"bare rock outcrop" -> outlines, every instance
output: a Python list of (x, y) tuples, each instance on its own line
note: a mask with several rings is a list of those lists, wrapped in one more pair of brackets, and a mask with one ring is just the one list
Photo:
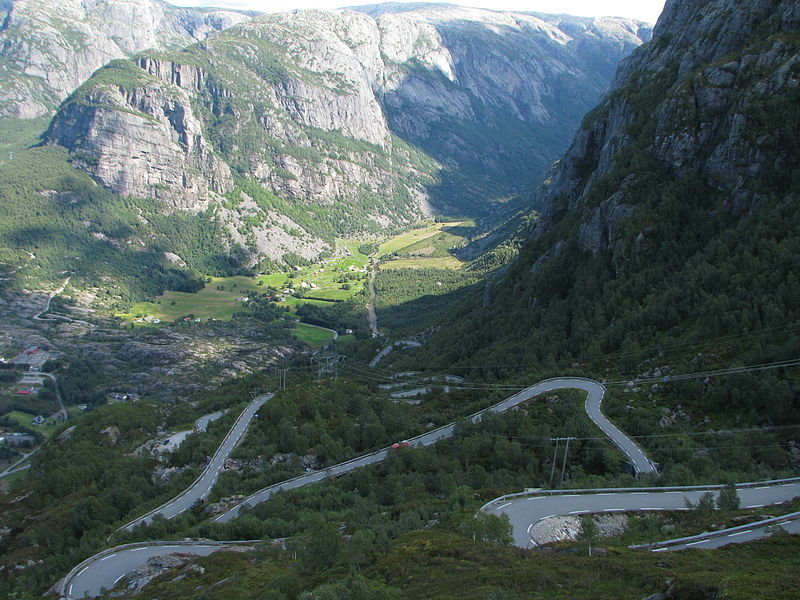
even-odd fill
[[(536, 546), (562, 541), (574, 541), (578, 539), (581, 531), (581, 518), (576, 516), (558, 516), (545, 519), (538, 522), (530, 529), (531, 542)], [(628, 516), (620, 513), (619, 515), (593, 515), (592, 518), (597, 526), (599, 535), (603, 537), (609, 537), (622, 534), (627, 526)]]
[(6, 66), (0, 74), (0, 92), (4, 101), (0, 104), (0, 115), (31, 118), (48, 114), (97, 69), (113, 59), (127, 57), (146, 49), (181, 46), (206, 38), (209, 34), (250, 19), (250, 15), (230, 10), (200, 10), (174, 7), (154, 0), (60, 0), (56, 7), (46, 0), (15, 0), (10, 3), (0, 34), (0, 53)]
[[(767, 106), (774, 98), (796, 95), (800, 87), (800, 59), (794, 42), (785, 35), (800, 26), (800, 8), (795, 1), (765, 0), (743, 3), (732, 0), (669, 0), (654, 32), (653, 41), (639, 48), (621, 63), (611, 90), (600, 105), (589, 114), (566, 155), (555, 171), (545, 197), (546, 224), (556, 222), (566, 211), (581, 206), (584, 214), (580, 228), (580, 246), (592, 253), (612, 249), (615, 266), (619, 265), (614, 234), (633, 213), (642, 193), (626, 194), (627, 181), (623, 181), (604, 201), (592, 195), (596, 184), (619, 169), (624, 174), (633, 155), (647, 157), (655, 162), (649, 169), (661, 168), (675, 177), (699, 177), (704, 183), (728, 195), (730, 208), (739, 211), (758, 204), (758, 191), (753, 184), (760, 177), (792, 170), (794, 157), (787, 148), (779, 124), (762, 121), (759, 107)], [(647, 231), (641, 231), (639, 242), (646, 238)], [(646, 129), (647, 138), (636, 135)], [(542, 225), (536, 235), (548, 228)]]
[[(183, 89), (158, 85), (151, 85), (125, 89), (118, 86), (99, 86), (65, 105), (60, 118), (53, 122), (48, 135), (71, 148), (75, 163), (118, 193), (127, 196), (150, 196), (163, 200), (167, 205), (178, 209), (199, 210), (207, 207), (210, 193), (223, 194), (233, 186), (229, 167), (213, 153), (203, 134), (201, 121), (194, 115), (188, 95)], [(151, 80), (144, 74), (136, 73), (142, 83)], [(135, 68), (126, 64), (121, 69)]]
[[(261, 16), (179, 51), (145, 51), (131, 60), (114, 62), (97, 72), (60, 107), (45, 140), (69, 148), (73, 163), (119, 194), (161, 199), (170, 210), (214, 210), (214, 217), (228, 232), (231, 245), (242, 249), (248, 265), (265, 257), (275, 261), (290, 253), (309, 260), (328, 248), (331, 237), (407, 224), (444, 208), (469, 206), (477, 212), (492, 211), (491, 200), (511, 197), (540, 175), (564, 147), (554, 143), (537, 144), (534, 139), (549, 128), (571, 127), (607, 86), (617, 61), (650, 36), (646, 25), (625, 19), (587, 19), (435, 6), (369, 14), (353, 11), (298, 11)], [(520, 144), (534, 148), (532, 157), (519, 154)]]

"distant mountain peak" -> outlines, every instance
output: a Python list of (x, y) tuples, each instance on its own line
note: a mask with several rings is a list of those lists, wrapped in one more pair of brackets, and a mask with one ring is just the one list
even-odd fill
[(146, 49), (180, 47), (204, 39), (210, 34), (250, 19), (248, 13), (232, 10), (204, 8), (180, 8), (155, 0), (32, 0), (18, 1), (0, 0), (0, 10), (6, 13), (0, 36), (0, 55), (5, 67), (0, 73), (0, 116), (30, 118), (50, 114), (58, 104), (97, 69), (113, 59), (127, 57)]

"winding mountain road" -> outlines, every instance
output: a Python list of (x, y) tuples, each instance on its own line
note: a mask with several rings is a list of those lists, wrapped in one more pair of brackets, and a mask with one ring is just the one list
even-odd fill
[[(623, 434), (600, 413), (600, 407), (606, 388), (596, 381), (578, 378), (554, 378), (545, 380), (470, 416), (465, 419), (474, 423), (481, 421), (486, 414), (504, 412), (545, 393), (565, 389), (579, 389), (587, 392), (586, 410), (601, 417), (594, 421), (630, 459), (637, 473), (654, 471), (653, 463), (647, 458), (641, 448)], [(391, 453), (391, 448), (387, 447), (351, 460), (270, 486), (258, 491), (233, 508), (215, 518), (214, 522), (226, 522), (238, 516), (244, 507), (252, 507), (266, 500), (277, 491), (294, 489), (344, 474), (363, 467), (383, 461)], [(453, 422), (424, 434), (406, 440), (411, 447), (426, 447), (453, 436), (457, 423)]]
[(227, 412), (223, 410), (219, 410), (212, 413), (204, 415), (197, 419), (195, 426), (195, 431), (206, 431), (210, 423), (220, 418)]
[(46, 304), (42, 311), (35, 314), (32, 318), (34, 320), (44, 321), (45, 320), (53, 320), (52, 318), (42, 316), (49, 311), (52, 299), (56, 296), (63, 292), (72, 277), (67, 277), (61, 287), (49, 294), (47, 300)]
[(583, 380), (583, 388), (578, 385), (578, 380), (573, 380), (576, 388), (587, 391), (587, 397), (585, 403), (585, 410), (590, 418), (626, 456), (633, 467), (637, 475), (645, 473), (658, 473), (655, 464), (647, 458), (641, 447), (609, 421), (601, 412), (601, 406), (605, 393), (605, 387), (593, 380)]
[(176, 497), (144, 515), (128, 523), (121, 528), (130, 531), (141, 524), (149, 524), (156, 515), (161, 515), (168, 520), (184, 512), (193, 506), (195, 502), (206, 498), (215, 484), (225, 462), (242, 438), (250, 422), (257, 412), (274, 394), (270, 393), (254, 399), (242, 412), (207, 465), (202, 473), (189, 488)]
[(189, 544), (171, 541), (166, 541), (149, 545), (128, 545), (114, 548), (96, 555), (76, 567), (66, 578), (62, 591), (62, 597), (68, 599), (100, 596), (104, 588), (111, 589), (126, 575), (145, 564), (150, 558), (172, 554), (187, 554), (195, 556), (206, 556), (224, 547), (234, 545), (234, 543), (225, 544), (204, 542), (194, 542)]
[[(507, 515), (510, 521), (515, 545), (525, 548), (534, 546), (530, 534), (532, 528), (540, 521), (557, 516), (592, 514), (605, 514), (619, 512), (644, 512), (688, 510), (686, 501), (696, 504), (702, 495), (709, 492), (714, 493), (722, 486), (703, 486), (664, 488), (617, 489), (573, 490), (557, 492), (544, 491), (504, 496), (493, 500), (482, 508), (484, 512), (496, 515)], [(743, 508), (752, 508), (773, 505), (791, 500), (800, 495), (800, 479), (742, 484), (736, 487)], [(723, 545), (723, 539), (717, 539), (717, 545)], [(726, 542), (746, 541), (742, 538)]]
[[(719, 487), (709, 486), (700, 488), (654, 488), (606, 490), (576, 490), (505, 496), (492, 501), (481, 509), (493, 514), (507, 514), (512, 524), (515, 544), (524, 548), (532, 545), (528, 531), (537, 521), (557, 515), (639, 511), (686, 510), (686, 500), (696, 502), (702, 494)], [(198, 540), (181, 542), (158, 541), (120, 546), (103, 551), (87, 559), (70, 571), (61, 584), (62, 596), (70, 600), (100, 594), (102, 588), (111, 588), (123, 577), (153, 557), (175, 553), (206, 555), (220, 549), (246, 542), (211, 542)], [(605, 418), (600, 409), (606, 388), (597, 381), (579, 378), (555, 378), (545, 380), (464, 419), (475, 424), (489, 413), (501, 413), (545, 393), (563, 389), (579, 389), (587, 392), (585, 408), (591, 419), (627, 457), (637, 474), (656, 472), (656, 467), (640, 447)], [(129, 530), (141, 523), (147, 523), (158, 513), (170, 518), (186, 510), (209, 494), (227, 457), (244, 434), (248, 423), (272, 393), (255, 399), (243, 412), (202, 474), (192, 486), (176, 498), (125, 526)], [(278, 491), (296, 489), (385, 460), (392, 448), (383, 449), (322, 470), (302, 475), (258, 491), (233, 508), (215, 518), (214, 522), (226, 522), (239, 516), (243, 508), (257, 505)], [(800, 495), (800, 479), (739, 485), (739, 494), (745, 507), (768, 505), (786, 501)], [(407, 440), (411, 447), (424, 447), (453, 436), (457, 423), (452, 423)], [(748, 535), (764, 536), (767, 526), (743, 532), (720, 533), (724, 538), (711, 536), (714, 541), (686, 541), (686, 545), (719, 544), (746, 540)], [(780, 526), (790, 529), (800, 526), (800, 520), (792, 520)], [(655, 551), (679, 548), (680, 544), (664, 548), (651, 548)]]

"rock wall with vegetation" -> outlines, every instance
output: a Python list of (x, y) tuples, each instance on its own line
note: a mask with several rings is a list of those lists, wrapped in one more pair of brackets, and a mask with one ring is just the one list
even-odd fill
[(528, 188), (565, 146), (566, 135), (611, 81), (611, 67), (651, 34), (644, 24), (628, 20), (537, 16), (443, 7), (430, 7), (393, 14), (370, 15), (351, 11), (302, 11), (258, 17), (182, 50), (147, 51), (130, 60), (111, 63), (77, 89), (60, 108), (47, 133), (46, 142), (69, 148), (73, 163), (119, 195), (162, 199), (169, 209), (203, 210), (215, 201), (236, 242), (251, 256), (278, 260), (289, 251), (309, 260), (332, 243), (333, 238), (399, 227), (436, 212), (485, 215), (509, 213), (508, 201)]
[[(586, 118), (546, 189), (544, 218), (534, 226), (518, 261), (459, 307), (429, 350), (439, 364), (483, 364), (500, 378), (504, 374), (593, 368), (611, 378), (636, 377), (656, 364), (690, 372), (724, 366), (758, 364), (797, 357), (800, 350), (793, 328), (800, 317), (794, 300), (800, 289), (792, 258), (800, 250), (797, 171), (800, 113), (798, 5), (788, 1), (740, 2), (672, 0), (668, 3), (652, 40), (621, 65), (614, 88)], [(667, 387), (674, 404), (706, 402), (706, 410), (728, 410), (739, 419), (759, 425), (796, 421), (798, 404), (789, 371), (776, 371)], [(629, 432), (647, 434), (649, 427), (632, 422)], [(737, 343), (753, 335), (753, 343)]]
[(97, 69), (113, 59), (125, 57), (149, 48), (180, 47), (250, 18), (246, 13), (228, 10), (180, 8), (152, 0), (129, 1), (121, 0), (63, 0), (55, 4), (46, 0), (12, 0), (0, 6), (0, 52), (3, 68), (0, 72), (0, 116), (32, 118), (52, 113), (59, 103)]

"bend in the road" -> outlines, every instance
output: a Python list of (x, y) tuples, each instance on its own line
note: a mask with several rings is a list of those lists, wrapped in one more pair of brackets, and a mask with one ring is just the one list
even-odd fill
[[(687, 510), (687, 502), (696, 504), (703, 494), (720, 490), (720, 485), (660, 488), (647, 488), (541, 491), (499, 497), (486, 504), (481, 510), (490, 514), (505, 515), (509, 518), (515, 545), (525, 548), (532, 546), (531, 531), (539, 522), (555, 517), (634, 512), (649, 512)], [(736, 489), (744, 508), (754, 508), (782, 503), (800, 495), (800, 478), (739, 484)]]
[(258, 543), (262, 540), (220, 541), (157, 541), (126, 544), (107, 549), (85, 560), (72, 569), (62, 581), (60, 585), (60, 595), (67, 600), (89, 596), (98, 596), (104, 589), (112, 589), (121, 578), (143, 565), (151, 558), (176, 553), (204, 556), (225, 548)]
[[(556, 514), (585, 514), (591, 512), (611, 512), (685, 509), (685, 502), (715, 486), (699, 489), (684, 490), (655, 488), (650, 491), (616, 490), (616, 497), (610, 490), (586, 490), (584, 495), (573, 492), (550, 493), (544, 492), (538, 496), (513, 499), (499, 504), (497, 498), (483, 509), (498, 514), (518, 513), (528, 526), (522, 528), (526, 536), (533, 518), (540, 520)], [(134, 548), (124, 549), (109, 549), (89, 558), (73, 569), (65, 580), (62, 591), (68, 598), (114, 583), (141, 564), (145, 554), (159, 555), (168, 554), (176, 548), (185, 553), (208, 553), (235, 542), (210, 543), (202, 541), (188, 541), (184, 543), (155, 542)], [(466, 421), (477, 423), (489, 412), (503, 412), (544, 393), (562, 389), (580, 389), (588, 392), (585, 408), (592, 419), (628, 457), (638, 472), (651, 472), (656, 469), (640, 448), (602, 415), (600, 407), (606, 389), (599, 382), (577, 378), (556, 378), (540, 382), (488, 408), (466, 417)], [(169, 518), (187, 509), (198, 499), (206, 497), (214, 483), (224, 461), (238, 442), (254, 414), (273, 394), (255, 399), (242, 413), (202, 475), (190, 488), (176, 498), (125, 526), (129, 529), (159, 513)], [(243, 507), (256, 505), (280, 489), (294, 489), (340, 475), (385, 459), (391, 451), (389, 447), (313, 473), (305, 474), (258, 491), (229, 511), (217, 517), (214, 521), (223, 522), (237, 517)], [(748, 501), (765, 505), (800, 495), (800, 479), (772, 485), (755, 486), (747, 495)], [(425, 447), (452, 436), (457, 423), (451, 423), (407, 441), (414, 447)], [(114, 568), (114, 581), (107, 581), (113, 556), (127, 556)], [(518, 538), (519, 529), (512, 520), (517, 545), (528, 546), (530, 539)], [(771, 499), (767, 490), (779, 489), (780, 500)], [(587, 505), (587, 499), (596, 500), (603, 498), (599, 506)], [(601, 505), (615, 500), (619, 506)], [(555, 505), (542, 511), (546, 503)], [(533, 507), (540, 512), (529, 513)], [(524, 508), (518, 511), (517, 507), (525, 504)], [(669, 507), (660, 506), (670, 503)]]
[(590, 418), (628, 459), (636, 474), (657, 473), (656, 465), (646, 455), (641, 447), (612, 423), (602, 412), (601, 408), (605, 393), (605, 387), (595, 382), (591, 383), (602, 386), (602, 392), (592, 385), (587, 391), (587, 396), (584, 407), (587, 414)]
[(120, 528), (129, 531), (141, 524), (149, 524), (156, 515), (162, 515), (166, 518), (170, 519), (188, 510), (194, 503), (207, 497), (213, 487), (226, 460), (241, 440), (250, 422), (257, 412), (274, 394), (270, 393), (256, 398), (244, 409), (228, 432), (209, 463), (198, 478), (183, 492), (174, 498)]
[[(602, 419), (594, 420), (598, 425), (623, 452), (628, 456), (638, 473), (654, 470), (653, 464), (645, 455), (641, 448), (606, 419), (600, 411), (600, 404), (605, 393), (605, 389), (603, 385), (593, 380), (580, 378), (551, 378), (538, 383), (494, 405), (468, 416), (464, 419), (477, 424), (488, 412), (501, 413), (530, 400), (544, 393), (565, 389), (579, 389), (588, 392), (586, 407), (588, 412), (590, 405), (595, 416), (599, 415)], [(238, 516), (244, 507), (252, 507), (266, 500), (277, 491), (294, 489), (315, 483), (331, 477), (335, 477), (382, 460), (392, 451), (387, 447), (328, 468), (324, 470), (302, 475), (289, 480), (259, 490), (240, 503), (214, 519), (217, 522), (226, 522)], [(430, 445), (453, 436), (457, 422), (454, 422), (407, 440), (411, 447), (422, 447)]]

